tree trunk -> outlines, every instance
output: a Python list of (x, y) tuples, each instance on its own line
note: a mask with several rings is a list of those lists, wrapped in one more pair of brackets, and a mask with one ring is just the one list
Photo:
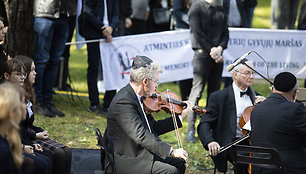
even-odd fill
[(4, 0), (8, 19), (7, 45), (7, 52), (10, 57), (14, 57), (17, 55), (24, 55), (34, 59), (34, 39), (33, 16), (33, 0)]

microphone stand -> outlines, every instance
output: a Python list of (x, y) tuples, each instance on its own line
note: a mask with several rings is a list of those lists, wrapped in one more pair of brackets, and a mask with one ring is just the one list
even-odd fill
[(273, 82), (268, 79), (265, 77), (260, 73), (253, 68), (251, 67), (247, 64), (246, 63), (245, 59), (241, 60), (241, 63), (246, 66), (253, 71), (259, 75), (268, 82), (272, 85), (273, 85)]

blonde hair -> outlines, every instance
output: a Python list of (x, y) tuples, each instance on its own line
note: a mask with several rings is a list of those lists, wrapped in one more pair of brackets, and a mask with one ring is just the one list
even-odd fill
[[(19, 116), (21, 121), (21, 109), (20, 111), (21, 103), (21, 99), (24, 98), (24, 91), (20, 86), (7, 82), (0, 85), (0, 135), (4, 138), (6, 138), (9, 144), (13, 159), (14, 163), (17, 168), (21, 167), (23, 161), (22, 150), (22, 146), (20, 137), (19, 132), (19, 123), (16, 123), (13, 117), (17, 117)], [(14, 115), (11, 114), (16, 114)]]

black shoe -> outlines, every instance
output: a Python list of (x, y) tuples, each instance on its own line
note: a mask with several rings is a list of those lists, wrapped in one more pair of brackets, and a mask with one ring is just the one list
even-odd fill
[(56, 113), (55, 115), (54, 113), (49, 111), (47, 107), (43, 104), (41, 103), (37, 103), (36, 106), (36, 112), (37, 110), (38, 114), (43, 115), (49, 117), (56, 117)]
[(101, 108), (97, 105), (92, 105), (94, 106), (91, 106), (87, 109), (91, 112), (93, 112), (98, 114), (102, 116), (106, 116), (106, 112)]
[(196, 140), (194, 134), (195, 134), (194, 131), (188, 131), (186, 135), (186, 136), (185, 140), (192, 143), (195, 143)]
[(57, 109), (53, 103), (47, 103), (49, 104), (45, 104), (46, 108), (51, 112), (60, 117), (64, 117), (65, 115), (65, 114)]

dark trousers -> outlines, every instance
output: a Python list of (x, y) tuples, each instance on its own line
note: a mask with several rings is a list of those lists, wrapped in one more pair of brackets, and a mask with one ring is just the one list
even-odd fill
[(34, 86), (36, 94), (36, 99), (37, 103), (43, 103), (47, 104), (52, 102), (53, 90), (57, 74), (60, 58), (64, 50), (69, 28), (67, 18), (61, 18), (55, 19), (40, 17), (35, 17), (34, 24), (34, 29), (35, 47), (36, 45), (34, 59), (35, 66), (35, 70), (37, 73)]
[[(99, 94), (97, 84), (97, 82), (99, 70), (102, 66), (101, 65), (100, 51), (99, 42), (95, 42), (93, 43), (87, 43), (88, 62), (87, 75), (87, 82), (89, 95), (90, 105), (92, 106), (96, 105), (95, 106), (100, 105), (99, 98)], [(106, 91), (103, 101), (104, 101), (103, 106), (104, 108), (108, 108), (112, 100), (116, 93), (116, 90), (109, 90), (111, 91)]]
[[(62, 61), (59, 65), (60, 67), (62, 63), (63, 64), (62, 73), (60, 73), (61, 69), (61, 67), (58, 68), (57, 78), (55, 84), (59, 89), (67, 89), (67, 80), (69, 72), (69, 65), (70, 49), (70, 45), (66, 45), (63, 53), (62, 56), (65, 59), (61, 60)], [(76, 19), (75, 16), (72, 16), (68, 18), (69, 31), (67, 40), (65, 41), (67, 42), (71, 42), (73, 35), (74, 32)], [(61, 78), (62, 78), (61, 82), (58, 80)], [(60, 82), (62, 84), (59, 84)]]
[(187, 79), (179, 81), (178, 82), (179, 87), (181, 95), (182, 101), (183, 101), (187, 100), (190, 94), (192, 86), (192, 83), (193, 79), (191, 78), (192, 79)]
[(38, 153), (35, 152), (35, 155), (30, 154), (26, 153), (23, 153), (23, 155), (27, 158), (29, 158), (33, 160), (35, 164), (35, 169), (36, 173), (45, 174), (51, 174), (52, 162), (52, 160), (48, 157), (42, 154)]
[(71, 151), (68, 147), (64, 147), (62, 148), (56, 148), (54, 152), (54, 158), (53, 173), (56, 174), (70, 174), (71, 166), (72, 155)]
[[(195, 51), (193, 62), (194, 72), (193, 83), (189, 99), (193, 104), (197, 105), (199, 100), (201, 99), (203, 90), (204, 90), (206, 84), (207, 82), (207, 102), (209, 97), (211, 93), (220, 89), (222, 72), (223, 68), (223, 63), (215, 63), (215, 62), (207, 53), (198, 51)], [(188, 123), (188, 131), (194, 131), (195, 129), (194, 125), (196, 118), (197, 114), (194, 112), (190, 112), (187, 117)]]
[(162, 174), (174, 173), (179, 174), (184, 174), (185, 172), (186, 167), (185, 166), (185, 162), (181, 159), (180, 158), (166, 157), (166, 159), (163, 159), (157, 156), (155, 156), (154, 159), (154, 161), (152, 169), (152, 173), (155, 174), (155, 173)]
[(120, 19), (118, 25), (118, 36), (124, 36), (126, 34), (126, 30), (127, 30), (125, 27), (125, 19)]

